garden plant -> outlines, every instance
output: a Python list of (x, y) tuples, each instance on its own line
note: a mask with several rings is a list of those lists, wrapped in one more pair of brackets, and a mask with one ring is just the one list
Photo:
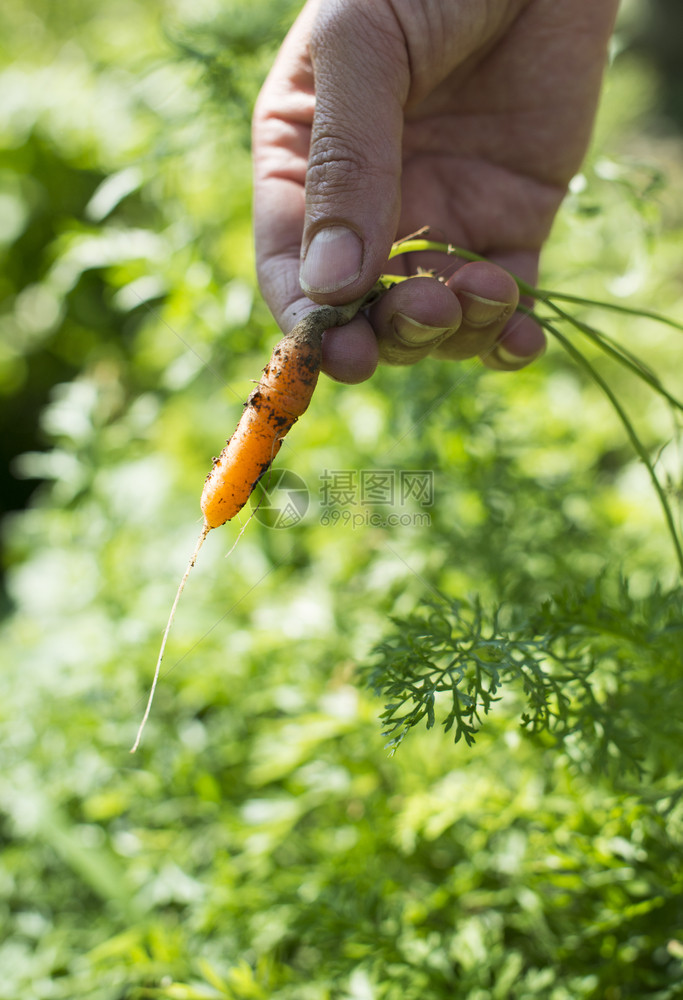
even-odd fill
[[(523, 305), (549, 333), (547, 354), (522, 371), (509, 374), (428, 359), (408, 368), (385, 366), (361, 386), (318, 379), (306, 411), (245, 478), (244, 510), (209, 537), (176, 610), (142, 742), (129, 754), (145, 709), (170, 603), (201, 529), (199, 499), (212, 458), (233, 430), (280, 335), (256, 289), (251, 234), (249, 122), (255, 96), (297, 7), (286, 0), (214, 3), (9, 0), (0, 13), (0, 239), (1, 267), (0, 422), (4, 461), (0, 711), (0, 1000), (210, 1000), (452, 1000), (677, 998), (683, 991), (683, 733), (680, 718), (683, 613), (681, 520), (682, 140), (659, 116), (657, 67), (635, 45), (648, 11), (635, 0), (622, 6), (592, 150), (572, 184), (543, 257), (539, 288), (519, 283)], [(425, 253), (432, 281), (472, 254), (429, 229), (397, 244), (379, 288), (413, 277)], [(282, 520), (275, 487), (280, 470), (291, 477), (306, 503)]]

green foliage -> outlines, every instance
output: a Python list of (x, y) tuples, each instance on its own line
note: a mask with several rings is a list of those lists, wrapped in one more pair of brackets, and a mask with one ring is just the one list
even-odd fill
[(251, 4), (247, 6), (237, 0), (221, 4), (210, 21), (201, 18), (193, 22), (187, 19), (168, 26), (167, 31), (172, 44), (187, 58), (201, 66), (203, 81), (215, 105), (214, 112), (220, 115), (222, 128), (229, 127), (234, 135), (239, 135), (244, 144), (248, 145), (250, 134), (250, 120), (255, 95), (254, 80), (263, 78), (270, 67), (274, 53), (301, 6), (298, 0), (272, 0), (267, 4)]
[[(310, 506), (303, 522), (280, 531), (253, 520), (227, 563), (238, 525), (211, 534), (183, 597), (140, 753), (130, 756), (170, 602), (197, 535), (198, 497), (210, 457), (221, 447), (277, 333), (255, 290), (251, 253), (248, 112), (292, 5), (263, 0), (242, 4), (9, 0), (0, 10), (1, 259), (0, 440), (11, 464), (14, 509), (33, 491), (29, 506), (2, 519), (7, 598), (0, 627), (0, 1000), (127, 1000), (225, 997), (233, 1000), (393, 1000), (416, 998), (599, 1000), (679, 997), (683, 986), (683, 785), (680, 716), (680, 578), (648, 472), (591, 374), (558, 348), (516, 376), (427, 362), (407, 371), (384, 369), (364, 386), (344, 387), (322, 380), (312, 406), (283, 447), (279, 463), (309, 484)], [(681, 319), (679, 146), (642, 138), (652, 76), (625, 53), (609, 73), (598, 147), (571, 192), (547, 252), (543, 284), (581, 298), (566, 310), (612, 339), (622, 361), (548, 312), (621, 399), (678, 522), (681, 484), (677, 422), (667, 401), (623, 362), (625, 350), (645, 359), (658, 383), (677, 396), (680, 334), (623, 312), (600, 313), (585, 300), (609, 297), (626, 310), (642, 304)], [(359, 521), (326, 523), (320, 490), (323, 470), (433, 470), (435, 495), (428, 522), (387, 523), (383, 505), (349, 507)], [(446, 689), (433, 697), (434, 728), (414, 724), (399, 753), (387, 755), (367, 680), (422, 699), (391, 715), (426, 711), (432, 681)], [(464, 733), (457, 745), (438, 727), (457, 704), (451, 734)]]
[[(522, 608), (498, 607), (487, 620), (478, 601), (469, 607), (462, 602), (431, 603), (426, 611), (392, 621), (397, 633), (377, 646), (375, 663), (361, 671), (364, 679), (383, 699), (390, 699), (381, 716), (390, 747), (395, 750), (410, 729), (426, 718), (427, 729), (435, 725), (437, 708), (441, 710), (443, 729), (472, 746), (483, 720), (508, 687), (521, 705), (521, 724), (531, 735), (549, 734), (557, 746), (571, 739), (574, 748), (596, 773), (633, 771), (642, 778), (646, 758), (659, 776), (665, 772), (671, 757), (683, 751), (683, 735), (670, 707), (677, 697), (683, 641), (683, 593), (679, 588), (665, 594), (658, 587), (644, 599), (633, 600), (623, 580), (611, 602), (603, 580), (578, 592), (566, 591), (543, 603), (536, 614)], [(651, 748), (666, 748), (664, 764)]]

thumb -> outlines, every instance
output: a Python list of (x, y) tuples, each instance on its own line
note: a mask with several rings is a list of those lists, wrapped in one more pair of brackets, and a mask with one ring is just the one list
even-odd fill
[(410, 84), (409, 67), (404, 40), (388, 3), (348, 0), (344, 3), (323, 3), (311, 33), (310, 50), (315, 80), (316, 100), (306, 178), (306, 215), (302, 246), (300, 281), (303, 291), (314, 301), (337, 304), (364, 294), (379, 277), (395, 237), (399, 217), (403, 110)]

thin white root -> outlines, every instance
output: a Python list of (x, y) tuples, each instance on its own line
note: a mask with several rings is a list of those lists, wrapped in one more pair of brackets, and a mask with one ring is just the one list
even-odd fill
[(138, 730), (135, 742), (130, 751), (131, 754), (136, 752), (140, 743), (143, 731), (149, 717), (156, 688), (160, 673), (161, 664), (167, 640), (179, 600), (191, 570), (195, 563), (200, 550), (211, 528), (204, 524), (195, 548), (179, 585), (170, 613), (166, 628), (164, 632), (146, 709)]

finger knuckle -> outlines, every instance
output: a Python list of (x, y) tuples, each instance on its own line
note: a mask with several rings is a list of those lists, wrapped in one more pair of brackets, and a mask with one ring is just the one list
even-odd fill
[(356, 151), (352, 152), (344, 148), (344, 144), (330, 138), (326, 141), (320, 141), (312, 147), (309, 157), (307, 172), (307, 186), (322, 198), (326, 199), (338, 193), (352, 190), (358, 183), (359, 178), (367, 174), (369, 166)]

